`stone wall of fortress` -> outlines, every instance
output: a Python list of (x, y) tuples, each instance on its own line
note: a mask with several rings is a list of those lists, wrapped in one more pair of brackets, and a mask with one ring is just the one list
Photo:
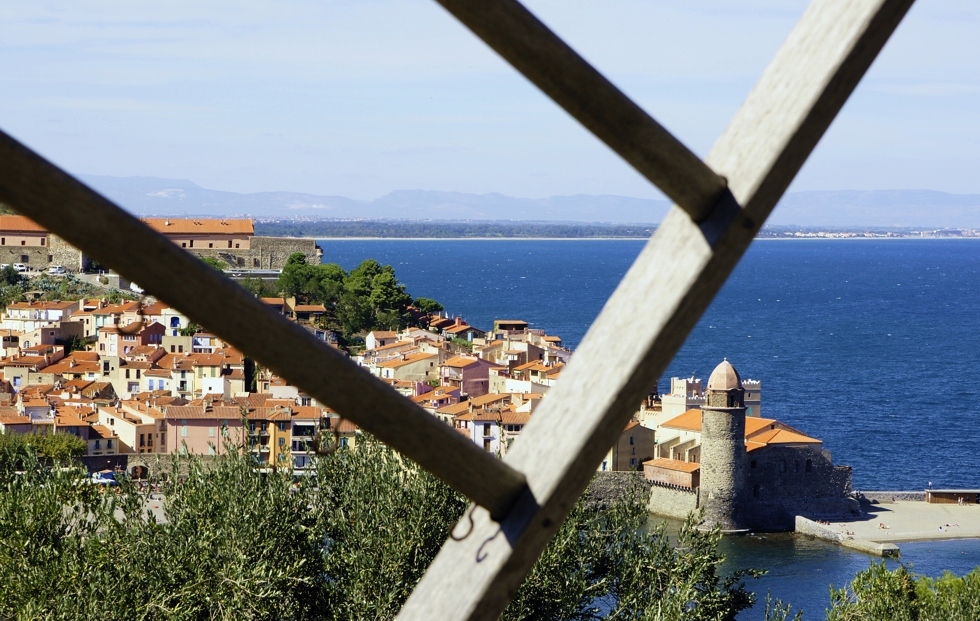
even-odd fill
[(308, 263), (315, 264), (319, 262), (316, 243), (311, 239), (252, 236), (249, 240), (250, 249), (203, 249), (195, 248), (186, 250), (200, 257), (213, 256), (229, 264), (232, 268), (249, 269), (278, 270), (282, 268), (290, 254), (299, 252), (305, 254)]
[[(282, 268), (290, 254), (298, 252), (303, 253), (311, 265), (320, 261), (315, 240), (309, 239), (252, 236), (249, 241), (250, 249), (187, 249), (198, 257), (213, 256), (229, 264), (232, 268), (249, 269), (278, 270)], [(76, 273), (92, 267), (93, 260), (63, 240), (54, 235), (49, 235), (49, 246), (0, 246), (0, 263), (24, 263), (34, 270), (44, 270), (53, 265), (62, 265), (69, 273)]]
[(0, 263), (6, 264), (23, 263), (33, 269), (46, 269), (49, 264), (48, 260), (50, 252), (48, 247), (44, 246), (0, 246)]
[(82, 271), (91, 267), (92, 261), (79, 250), (55, 235), (51, 234), (49, 237), (49, 245), (50, 265), (60, 265), (64, 267), (66, 271), (74, 273)]
[(699, 505), (698, 498), (698, 491), (685, 488), (654, 484), (651, 489), (648, 505), (648, 510), (657, 515), (683, 520), (690, 513), (697, 510)]

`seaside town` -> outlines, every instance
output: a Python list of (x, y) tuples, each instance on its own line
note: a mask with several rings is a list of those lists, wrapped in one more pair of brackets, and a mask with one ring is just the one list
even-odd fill
[[(311, 455), (331, 443), (355, 448), (362, 432), (353, 424), (161, 301), (129, 295), (132, 299), (81, 298), (73, 300), (29, 299), (8, 304), (1, 317), (0, 433), (28, 435), (69, 434), (85, 443), (82, 460), (94, 482), (110, 485), (121, 475), (142, 481), (176, 452), (212, 456), (236, 446), (249, 452), (259, 470), (286, 469), (300, 476), (313, 466)], [(705, 524), (730, 533), (798, 530), (884, 556), (896, 552), (893, 544), (858, 542), (844, 522), (866, 515), (870, 499), (852, 493), (850, 466), (835, 465), (819, 438), (762, 414), (762, 382), (743, 378), (731, 363), (723, 359), (707, 379), (671, 377), (669, 391), (649, 393), (599, 465), (598, 472), (636, 473), (650, 489), (649, 511), (678, 519), (703, 508)], [(572, 354), (559, 337), (519, 319), (499, 318), (484, 330), (435, 306), (436, 310), (411, 307), (412, 325), (399, 330), (369, 330), (348, 353), (357, 364), (488, 452), (504, 457), (561, 375)], [(290, 266), (319, 263), (322, 253), (312, 240), (255, 237), (251, 220), (147, 219), (146, 223), (207, 262), (218, 260), (228, 272), (291, 273)], [(2, 270), (37, 271), (58, 278), (75, 278), (92, 269), (91, 260), (21, 216), (0, 216), (0, 258), (17, 261)], [(326, 325), (326, 305), (298, 302), (296, 297), (260, 297), (269, 308), (306, 328), (314, 337), (340, 350), (343, 333)], [(980, 503), (975, 490), (928, 490), (922, 499), (938, 503)], [(839, 533), (823, 528), (833, 520), (842, 520)]]

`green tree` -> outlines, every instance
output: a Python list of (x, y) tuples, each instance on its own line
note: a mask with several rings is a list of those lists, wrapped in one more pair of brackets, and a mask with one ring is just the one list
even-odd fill
[(6, 265), (0, 272), (0, 283), (8, 286), (21, 284), (28, 279), (15, 270), (11, 265)]
[(890, 571), (883, 562), (871, 564), (868, 570), (858, 573), (849, 586), (838, 589), (831, 589), (831, 606), (827, 615), (827, 621), (869, 621), (881, 619), (894, 619), (900, 621), (964, 621), (977, 619), (980, 608), (980, 567), (961, 578), (947, 572), (937, 579), (915, 576), (904, 565)]
[(193, 336), (202, 330), (201, 326), (195, 323), (191, 322), (186, 326), (178, 330), (180, 336)]
[(307, 263), (306, 256), (302, 253), (297, 252), (292, 254), (288, 257), (279, 277), (279, 287), (283, 294), (288, 296), (305, 297), (304, 292), (313, 276), (313, 269)]
[(428, 298), (418, 297), (411, 303), (422, 312), (426, 314), (430, 314), (443, 311), (444, 310), (444, 306), (438, 302)]
[(390, 330), (399, 330), (407, 325), (408, 319), (407, 309), (412, 300), (411, 296), (405, 291), (405, 286), (398, 281), (391, 266), (385, 266), (372, 280), (369, 300), (374, 312), (374, 327)]
[(209, 266), (218, 271), (223, 271), (228, 268), (228, 263), (216, 257), (210, 256), (201, 257), (202, 262)]

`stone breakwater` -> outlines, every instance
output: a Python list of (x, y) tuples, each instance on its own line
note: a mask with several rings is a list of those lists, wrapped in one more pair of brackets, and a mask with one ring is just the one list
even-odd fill
[(919, 501), (924, 502), (927, 494), (923, 491), (863, 491), (857, 493), (858, 497), (862, 497), (873, 503), (880, 503), (902, 501)]
[(899, 557), (899, 547), (892, 543), (881, 543), (858, 538), (845, 532), (840, 532), (828, 526), (801, 516), (797, 516), (795, 530), (797, 534), (805, 535), (832, 542), (847, 547), (871, 554), (884, 557)]

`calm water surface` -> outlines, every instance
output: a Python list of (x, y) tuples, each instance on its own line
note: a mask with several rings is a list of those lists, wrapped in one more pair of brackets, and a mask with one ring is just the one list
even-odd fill
[[(696, 375), (704, 378), (726, 356), (745, 377), (763, 380), (763, 415), (777, 418), (823, 440), (837, 463), (852, 465), (856, 489), (924, 489), (930, 480), (935, 487), (980, 487), (980, 245), (980, 240), (763, 240), (753, 245), (664, 375)], [(479, 328), (490, 329), (494, 318), (522, 318), (576, 346), (644, 244), (636, 240), (321, 240), (325, 262), (337, 262), (349, 270), (367, 257), (391, 264), (413, 295), (435, 298)], [(725, 540), (732, 566), (770, 567), (770, 575), (754, 583), (752, 589), (793, 602), (815, 620), (829, 601), (828, 584), (843, 585), (871, 561), (866, 555), (788, 535)], [(911, 562), (915, 571), (937, 576), (945, 568), (962, 573), (980, 564), (980, 541), (902, 544), (903, 562)], [(661, 391), (669, 387), (669, 379), (660, 380)]]

